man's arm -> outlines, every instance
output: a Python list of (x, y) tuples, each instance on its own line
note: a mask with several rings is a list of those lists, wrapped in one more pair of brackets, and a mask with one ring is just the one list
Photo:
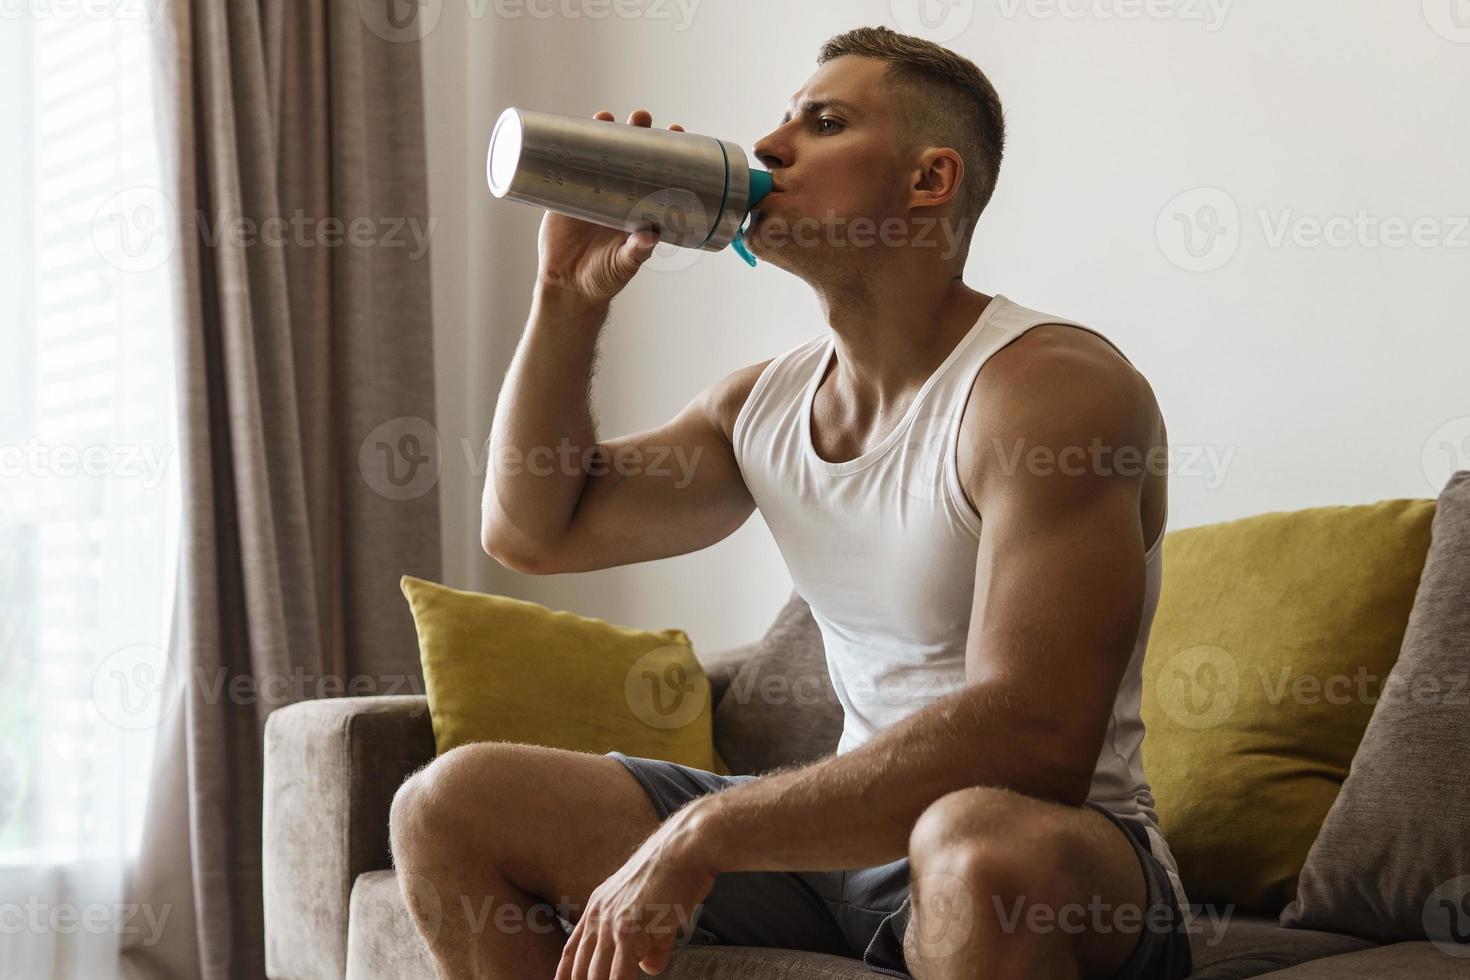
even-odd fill
[(588, 400), (599, 335), (609, 308), (607, 302), (588, 302), (566, 291), (538, 284), (528, 323), (498, 399), (490, 439), (482, 507), (482, 544), (487, 553), (508, 567), (531, 574), (585, 571), (688, 553), (713, 544), (738, 529), (755, 509), (729, 443), (729, 429), (765, 364), (743, 367), (705, 390), (663, 427), (598, 442)]
[[(704, 858), (717, 870), (813, 870), (864, 867), (905, 857), (910, 833), (925, 807), (951, 791), (985, 783), (1076, 806), (1086, 799), (1113, 703), (1136, 639), (1144, 597), (1144, 542), (1139, 520), (1143, 475), (1091, 464), (1088, 447), (1135, 447), (1142, 459), (1154, 442), (1160, 420), (1148, 385), (1130, 365), (1090, 344), (1027, 335), (990, 358), (961, 434), (981, 462), (964, 475), (964, 486), (983, 518), (966, 660), (966, 685), (881, 731), (856, 749), (695, 800), (687, 817)], [(1032, 447), (1044, 447), (1068, 468), (1027, 465)]]

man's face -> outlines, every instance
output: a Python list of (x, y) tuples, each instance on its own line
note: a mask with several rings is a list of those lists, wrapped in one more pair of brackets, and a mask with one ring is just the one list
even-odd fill
[(757, 204), (747, 236), (751, 252), (794, 272), (821, 267), (844, 250), (850, 254), (857, 229), (881, 224), (885, 217), (907, 215), (907, 167), (897, 154), (889, 85), (883, 76), (886, 64), (878, 59), (845, 55), (823, 64), (783, 110), (785, 121), (755, 144), (753, 154), (773, 173), (776, 190)]

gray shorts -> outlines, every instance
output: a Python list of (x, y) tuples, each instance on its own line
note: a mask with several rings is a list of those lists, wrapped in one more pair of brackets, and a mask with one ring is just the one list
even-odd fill
[[(902, 942), (909, 915), (909, 863), (907, 858), (856, 870), (794, 871), (742, 871), (722, 873), (696, 913), (692, 930), (682, 942), (798, 949), (861, 959), (870, 970), (886, 975), (913, 979), (906, 970)], [(1152, 854), (1143, 825), (1123, 820), (1090, 801), (1086, 804), (1107, 815), (1129, 840), (1139, 858), (1147, 885), (1146, 923), (1171, 922), (1172, 928), (1142, 928), (1140, 940), (1113, 980), (1174, 980), (1188, 976), (1193, 968), (1188, 933), (1164, 867)], [(749, 775), (725, 776), (666, 761), (630, 756), (614, 750), (605, 754), (620, 761), (641, 784), (662, 821), (693, 798), (760, 777)]]

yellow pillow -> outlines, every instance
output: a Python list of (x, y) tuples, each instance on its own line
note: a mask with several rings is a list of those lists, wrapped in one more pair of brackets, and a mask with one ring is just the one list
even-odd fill
[(729, 773), (713, 746), (710, 685), (685, 633), (677, 628), (653, 632), (619, 626), (510, 597), (463, 591), (407, 575), (400, 582), (415, 619), (437, 752), (442, 754), (457, 746), (487, 740), (526, 743), (600, 754), (615, 749), (630, 755), (667, 760), (722, 774)]
[(1162, 826), (1192, 902), (1233, 902), (1245, 908), (1275, 909), (1293, 897), (1305, 857), (1342, 784), (1387, 675), (1397, 657), (1429, 544), (1434, 501), (1405, 499), (1360, 506), (1335, 506), (1264, 515), (1168, 533), (1163, 548), (1163, 581), (1143, 670), (1144, 761)]

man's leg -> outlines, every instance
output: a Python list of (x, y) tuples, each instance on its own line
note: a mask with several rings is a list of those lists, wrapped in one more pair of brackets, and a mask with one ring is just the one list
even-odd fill
[(609, 757), (530, 745), (489, 742), (463, 746), (444, 755), (406, 781), (393, 800), (390, 823), (393, 856), (407, 904), (436, 961), (442, 980), (553, 978), (566, 937), (555, 914), (575, 923), (593, 890), (617, 870), (658, 825), (658, 817), (647, 795), (621, 763)]
[(1148, 887), (1139, 858), (1125, 832), (1095, 808), (1060, 805), (996, 787), (972, 787), (945, 795), (925, 810), (911, 832), (909, 852), (912, 878), (909, 919), (904, 937), (906, 968), (919, 980), (945, 980), (974, 977), (982, 967), (989, 978), (1067, 978), (1115, 976), (1145, 936)]

